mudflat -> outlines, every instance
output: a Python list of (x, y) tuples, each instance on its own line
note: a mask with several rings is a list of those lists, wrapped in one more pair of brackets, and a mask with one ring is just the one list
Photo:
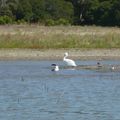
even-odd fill
[(65, 52), (68, 52), (69, 54), (69, 58), (71, 58), (77, 60), (90, 60), (88, 59), (95, 60), (100, 60), (104, 59), (119, 60), (120, 58), (120, 49), (49, 49), (45, 50), (33, 49), (0, 49), (0, 60), (62, 60)]

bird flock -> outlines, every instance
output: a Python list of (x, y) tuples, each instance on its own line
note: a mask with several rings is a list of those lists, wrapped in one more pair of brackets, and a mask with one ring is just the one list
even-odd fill
[[(76, 67), (77, 66), (74, 60), (66, 58), (68, 57), (68, 52), (65, 52), (64, 55), (63, 60), (66, 64), (68, 66), (72, 67)], [(59, 71), (59, 66), (57, 64), (53, 64), (51, 65), (52, 67), (52, 71)]]
[[(104, 69), (106, 67), (111, 70), (117, 70), (115, 66), (114, 66), (108, 65), (110, 66), (101, 65), (100, 61), (99, 63), (98, 61), (97, 64), (93, 66), (87, 66), (89, 65), (85, 66), (86, 65), (80, 66), (76, 65), (75, 61), (71, 59), (68, 59), (68, 54), (69, 56), (68, 52), (65, 52), (64, 55), (63, 60), (64, 64), (65, 62), (68, 67), (76, 69), (77, 68), (82, 68), (86, 69), (84, 68), (89, 69), (99, 69), (103, 68)], [(57, 64), (53, 64), (51, 65), (52, 67), (52, 71), (56, 71), (56, 72), (60, 70), (58, 65)]]

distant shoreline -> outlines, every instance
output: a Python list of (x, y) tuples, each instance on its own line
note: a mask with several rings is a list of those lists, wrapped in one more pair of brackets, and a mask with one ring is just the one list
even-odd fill
[(69, 54), (69, 58), (71, 58), (75, 60), (101, 60), (105, 59), (114, 60), (120, 60), (120, 49), (50, 49), (46, 50), (32, 49), (0, 49), (0, 60), (62, 60), (63, 58), (64, 52), (68, 52)]

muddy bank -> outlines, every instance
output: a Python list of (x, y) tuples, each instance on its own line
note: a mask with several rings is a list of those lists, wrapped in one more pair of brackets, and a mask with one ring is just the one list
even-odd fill
[(114, 59), (119, 60), (120, 60), (120, 49), (90, 49), (86, 50), (88, 49), (83, 50), (82, 48), (82, 50), (76, 49), (77, 50), (73, 49), (65, 49), (67, 50), (62, 49), (58, 50), (59, 49), (55, 50), (41, 50), (25, 49), (0, 49), (0, 60), (62, 60), (64, 53), (64, 52), (68, 52), (69, 54), (69, 58), (71, 58), (77, 60), (89, 60), (87, 59), (96, 60), (109, 59), (116, 60)]

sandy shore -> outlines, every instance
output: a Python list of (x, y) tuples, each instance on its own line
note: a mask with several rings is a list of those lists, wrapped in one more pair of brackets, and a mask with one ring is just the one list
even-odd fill
[(116, 60), (120, 60), (120, 49), (94, 49), (90, 50), (92, 49), (85, 50), (87, 49), (83, 50), (84, 49), (80, 50), (63, 50), (65, 49), (59, 50), (41, 50), (25, 49), (0, 49), (0, 60), (62, 60), (64, 53), (64, 52), (68, 52), (69, 54), (69, 58), (71, 58), (77, 60), (89, 60), (87, 59), (96, 60), (109, 59)]

